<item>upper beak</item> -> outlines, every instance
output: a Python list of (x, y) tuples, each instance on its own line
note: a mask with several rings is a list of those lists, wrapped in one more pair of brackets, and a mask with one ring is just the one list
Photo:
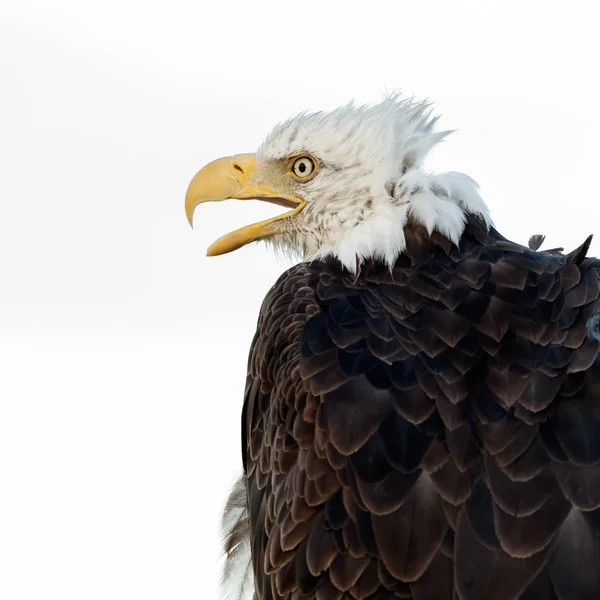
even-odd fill
[(234, 198), (241, 199), (262, 199), (288, 206), (296, 206), (293, 210), (273, 218), (241, 228), (224, 236), (208, 247), (207, 256), (213, 256), (233, 251), (250, 242), (275, 234), (276, 230), (270, 225), (281, 219), (295, 215), (304, 208), (305, 202), (297, 197), (289, 196), (265, 184), (256, 182), (254, 174), (257, 157), (253, 154), (242, 154), (218, 159), (208, 164), (197, 173), (189, 184), (185, 201), (185, 209), (188, 222), (192, 225), (194, 211), (197, 205), (205, 202), (220, 201)]

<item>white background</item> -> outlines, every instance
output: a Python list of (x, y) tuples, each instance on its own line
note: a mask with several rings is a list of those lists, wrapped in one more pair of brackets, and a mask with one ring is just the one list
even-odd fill
[(208, 599), (217, 597), (218, 521), (226, 490), (240, 466), (239, 421), (248, 351), (262, 297), (285, 267), (261, 246), (245, 248), (225, 257), (206, 259), (208, 244), (230, 229), (282, 212), (280, 208), (251, 202), (201, 206), (196, 213), (196, 229), (191, 231), (184, 216), (183, 197), (190, 178), (206, 162), (223, 155), (254, 150), (273, 124), (304, 109), (330, 109), (351, 99), (376, 101), (394, 88), (436, 102), (444, 128), (459, 129), (432, 156), (431, 167), (464, 171), (479, 182), (499, 230), (522, 243), (533, 233), (546, 233), (548, 246), (576, 247), (592, 231), (599, 233), (600, 48), (594, 2), (567, 2), (376, 2), (247, 1), (24, 0), (0, 5), (0, 595), (1, 599)]

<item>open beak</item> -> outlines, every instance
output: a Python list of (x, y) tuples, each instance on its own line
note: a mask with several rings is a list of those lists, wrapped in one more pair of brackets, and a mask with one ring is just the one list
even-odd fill
[(272, 224), (280, 220), (291, 217), (300, 212), (306, 204), (303, 200), (285, 193), (257, 180), (255, 176), (256, 156), (251, 153), (218, 159), (206, 165), (193, 178), (186, 193), (185, 208), (188, 220), (192, 226), (194, 211), (197, 205), (206, 202), (222, 201), (229, 199), (259, 199), (294, 209), (276, 217), (243, 227), (220, 238), (207, 249), (207, 256), (215, 256), (233, 251), (249, 243), (276, 234), (277, 230)]

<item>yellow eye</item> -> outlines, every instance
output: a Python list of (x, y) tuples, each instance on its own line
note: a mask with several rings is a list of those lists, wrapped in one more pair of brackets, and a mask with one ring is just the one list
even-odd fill
[(304, 156), (297, 159), (293, 164), (292, 169), (295, 175), (299, 178), (304, 179), (310, 176), (315, 170), (315, 164), (313, 160), (309, 157)]

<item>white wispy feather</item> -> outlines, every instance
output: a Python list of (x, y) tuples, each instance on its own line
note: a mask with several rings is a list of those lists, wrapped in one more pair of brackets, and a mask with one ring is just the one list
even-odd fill
[(233, 486), (225, 505), (221, 527), (223, 538), (223, 549), (225, 556), (225, 560), (221, 577), (221, 593), (223, 600), (254, 600), (254, 578), (251, 560), (251, 550), (248, 520), (246, 482), (244, 474), (238, 478)]

